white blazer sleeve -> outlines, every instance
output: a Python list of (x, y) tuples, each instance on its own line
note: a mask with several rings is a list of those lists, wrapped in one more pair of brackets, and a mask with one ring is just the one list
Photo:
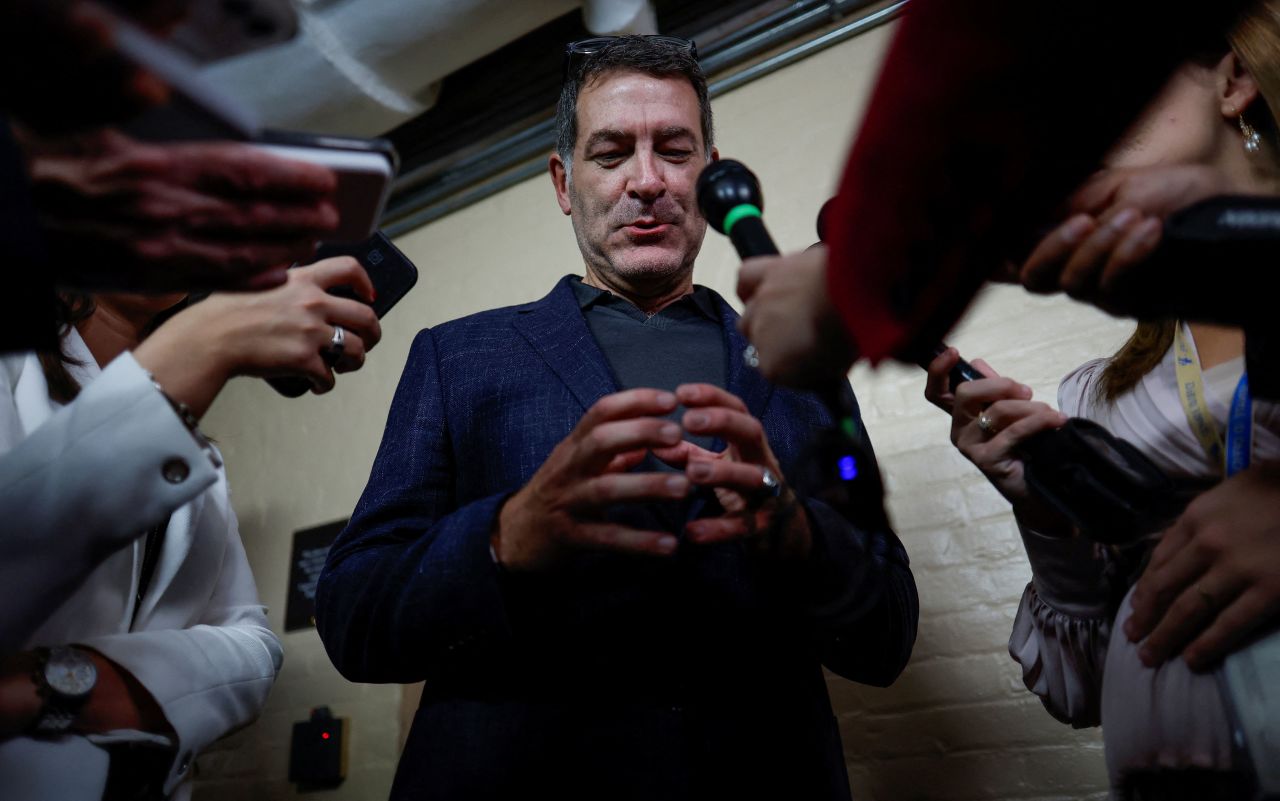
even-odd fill
[(187, 628), (155, 629), (91, 638), (78, 643), (96, 650), (132, 674), (157, 702), (176, 733), (177, 749), (164, 787), (167, 794), (189, 775), (192, 760), (211, 743), (254, 720), (260, 713), (283, 660), (282, 644), (268, 626), (234, 518), (224, 493), (218, 502), (225, 505), (225, 518), (215, 515), (216, 522), (226, 526), (220, 531), (204, 531), (201, 535), (223, 536), (227, 541), (214, 593)]
[(218, 473), (213, 463), (131, 355), (123, 353), (73, 400), (23, 439), (21, 435), (12, 356), (0, 372), (0, 532), (0, 585), (6, 588), (6, 610), (0, 618), (0, 653), (20, 647), (46, 614), (105, 558), (214, 483)]

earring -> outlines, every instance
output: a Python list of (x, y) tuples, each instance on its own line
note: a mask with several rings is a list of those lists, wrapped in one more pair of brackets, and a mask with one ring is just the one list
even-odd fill
[(1251, 155), (1257, 154), (1261, 148), (1261, 137), (1254, 127), (1244, 120), (1243, 115), (1239, 115), (1238, 119), (1241, 131), (1244, 138), (1244, 149)]

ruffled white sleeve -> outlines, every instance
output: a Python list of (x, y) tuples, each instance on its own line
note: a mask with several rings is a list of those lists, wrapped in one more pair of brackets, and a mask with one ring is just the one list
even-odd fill
[(1081, 538), (1054, 538), (1020, 527), (1034, 576), (1024, 592), (1009, 641), (1010, 656), (1022, 666), (1024, 686), (1040, 698), (1047, 711), (1057, 719), (1078, 728), (1100, 724), (1101, 679), (1114, 611), (1106, 557), (1091, 541)]
[[(1051, 538), (1019, 525), (1034, 577), (1024, 592), (1009, 641), (1010, 656), (1022, 666), (1025, 687), (1038, 696), (1052, 716), (1075, 727), (1095, 726), (1100, 722), (1101, 679), (1114, 611), (1113, 589), (1108, 577), (1106, 553), (1086, 538)], [(1059, 387), (1058, 406), (1068, 416), (1093, 417), (1094, 386), (1107, 362), (1098, 359), (1081, 366), (1065, 378)]]

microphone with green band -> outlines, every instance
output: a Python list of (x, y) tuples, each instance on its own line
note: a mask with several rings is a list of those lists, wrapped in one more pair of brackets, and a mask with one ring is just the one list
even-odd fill
[[(818, 438), (806, 468), (812, 474), (805, 483), (813, 485), (811, 495), (827, 502), (864, 527), (871, 529), (889, 527), (883, 504), (883, 485), (878, 469), (855, 418), (855, 403), (843, 380), (835, 379), (819, 393), (834, 420), (834, 427), (830, 435)], [(760, 256), (778, 255), (779, 251), (763, 222), (763, 196), (758, 179), (743, 163), (723, 158), (706, 167), (696, 183), (698, 204), (709, 224), (717, 231), (729, 237), (739, 255), (744, 259)], [(743, 358), (749, 365), (754, 366), (754, 347), (749, 347)]]

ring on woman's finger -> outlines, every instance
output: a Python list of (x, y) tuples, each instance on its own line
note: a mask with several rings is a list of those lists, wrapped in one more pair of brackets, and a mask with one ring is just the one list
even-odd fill
[(977, 419), (977, 426), (983, 433), (989, 436), (995, 433), (995, 428), (994, 423), (990, 417), (984, 412), (981, 412)]
[(333, 334), (326, 348), (327, 352), (331, 355), (336, 357), (342, 355), (345, 350), (345, 340), (346, 336), (345, 329), (339, 325), (335, 325)]
[(1216, 608), (1215, 597), (1198, 582), (1193, 586), (1206, 606), (1211, 611)]

